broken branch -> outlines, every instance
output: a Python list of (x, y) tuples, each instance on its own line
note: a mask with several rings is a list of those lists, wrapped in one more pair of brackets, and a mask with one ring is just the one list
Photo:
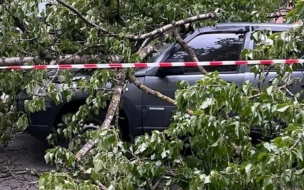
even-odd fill
[[(97, 180), (93, 180), (96, 185), (98, 186), (100, 190), (107, 190), (107, 189), (102, 183)], [(76, 166), (80, 172), (84, 175), (86, 175), (86, 172), (84, 167), (77, 163), (76, 162)]]
[[(108, 109), (105, 120), (104, 121), (100, 128), (100, 129), (104, 129), (109, 127), (114, 117), (115, 113), (115, 112), (120, 101), (121, 96), (123, 89), (124, 83), (120, 83), (115, 86), (113, 91), (114, 91), (111, 102)], [(121, 81), (126, 78), (128, 78), (130, 82), (146, 93), (157, 97), (175, 106), (177, 106), (177, 105), (176, 101), (164, 95), (157, 91), (153, 90), (142, 84), (132, 75), (131, 74), (127, 76), (125, 70), (121, 70), (119, 73), (121, 74), (119, 81)], [(86, 155), (94, 146), (96, 142), (91, 139), (77, 152), (75, 156), (78, 161), (80, 161), (82, 157)], [(190, 115), (194, 115), (194, 111), (188, 109), (187, 108), (186, 113)]]
[[(177, 43), (181, 45), (186, 52), (187, 52), (190, 57), (191, 57), (192, 61), (199, 62), (199, 61), (193, 49), (184, 41), (176, 29), (175, 31), (174, 29), (173, 34), (173, 35)], [(199, 66), (198, 67), (202, 74), (206, 75), (207, 74), (209, 73), (203, 68), (205, 67)]]
[[(113, 63), (121, 62), (123, 58), (123, 56), (117, 55), (112, 55), (108, 56), (102, 55), (83, 55), (79, 56), (74, 54), (70, 55), (69, 54), (64, 56), (60, 56), (55, 60), (53, 60), (57, 63), (62, 64), (83, 64), (87, 63), (88, 60), (105, 60), (109, 61)], [(28, 62), (32, 62), (37, 65), (38, 64), (42, 64), (45, 62), (38, 56), (34, 57), (19, 57), (1, 58), (0, 61), (0, 66), (6, 66), (23, 65)]]
[(135, 40), (141, 40), (152, 37), (158, 34), (161, 34), (178, 26), (180, 26), (190, 23), (207, 19), (215, 18), (218, 15), (214, 12), (210, 12), (212, 13), (201, 14), (191, 17), (177, 21), (159, 28), (152, 31), (151, 32), (139, 35), (130, 35), (126, 36), (130, 39)]
[[(164, 32), (174, 28), (178, 26), (185, 25), (185, 24), (194, 22), (202, 20), (214, 18), (217, 16), (215, 12), (209, 12), (211, 13), (201, 14), (191, 17), (177, 21), (159, 28), (147, 33), (138, 35), (127, 35), (126, 37), (132, 40), (142, 40), (148, 38), (154, 37), (155, 35), (164, 33)], [(111, 32), (101, 27), (85, 18), (79, 11), (70, 5), (61, 0), (56, 0), (57, 2), (75, 14), (87, 24), (91, 26), (96, 28), (104, 33), (109, 35), (112, 36), (117, 37), (118, 35)]]
[[(133, 83), (136, 87), (140, 89), (146, 93), (157, 97), (175, 106), (177, 106), (177, 105), (176, 101), (167, 96), (164, 95), (159, 92), (149, 88), (141, 83), (132, 75), (128, 75), (127, 77), (131, 83)], [(191, 110), (187, 109), (186, 112), (186, 113), (190, 115), (194, 115), (194, 112)]]
[[(100, 127), (100, 129), (105, 129), (109, 128), (113, 119), (115, 115), (116, 109), (118, 108), (125, 83), (126, 74), (126, 70), (122, 69), (120, 70), (118, 70), (117, 77), (117, 81), (118, 81), (113, 90), (113, 93), (111, 101), (106, 114), (105, 119), (103, 123)], [(75, 156), (78, 161), (80, 161), (82, 157), (86, 155), (94, 146), (96, 142), (91, 139), (76, 153), (76, 155)]]
[[(298, 81), (294, 81), (289, 83), (288, 83), (284, 85), (278, 87), (279, 90), (283, 90), (281, 89), (286, 90), (290, 91), (286, 88), (294, 84), (298, 83)], [(253, 99), (258, 97), (261, 96), (261, 93), (260, 93), (253, 95), (249, 97), (249, 99)]]
[(87, 24), (107, 34), (115, 35), (115, 34), (110, 32), (103, 28), (92, 22), (91, 22), (83, 16), (80, 12), (81, 11), (79, 11), (70, 5), (61, 0), (55, 0), (64, 7), (68, 9), (69, 10), (74, 13)]
[(140, 54), (141, 59), (143, 59), (149, 55), (151, 53), (157, 51), (157, 49), (155, 45), (150, 44), (140, 50), (139, 52), (138, 50), (139, 56)]

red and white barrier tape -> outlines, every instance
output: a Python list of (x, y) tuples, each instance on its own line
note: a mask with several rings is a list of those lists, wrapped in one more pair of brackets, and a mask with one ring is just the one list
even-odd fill
[(41, 65), (19, 66), (0, 66), (0, 69), (18, 70), (23, 69), (35, 69), (39, 70), (48, 69), (91, 69), (112, 68), (135, 68), (158, 67), (174, 67), (183, 66), (187, 67), (198, 66), (210, 66), (233, 65), (257, 65), (255, 64), (261, 65), (284, 64), (289, 64), (304, 63), (304, 59), (279, 59), (277, 60), (250, 60), (228, 61), (215, 61), (193, 62), (171, 62), (149, 63), (121, 63), (99, 64), (71, 64), (49, 65)]

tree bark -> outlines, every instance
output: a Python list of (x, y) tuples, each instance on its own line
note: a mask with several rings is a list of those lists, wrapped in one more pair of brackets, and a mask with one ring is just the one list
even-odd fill
[(8, 66), (23, 65), (28, 62), (33, 62), (35, 64), (42, 64), (43, 62), (43, 60), (38, 56), (34, 57), (18, 57), (2, 58), (0, 60), (0, 65), (3, 66)]
[[(115, 115), (116, 109), (118, 108), (121, 98), (124, 86), (125, 86), (126, 72), (126, 70), (125, 69), (122, 69), (118, 70), (116, 77), (117, 82), (113, 90), (113, 93), (110, 104), (107, 111), (105, 119), (103, 123), (100, 127), (100, 129), (105, 129), (109, 128), (113, 119)], [(96, 142), (91, 139), (76, 153), (76, 155), (75, 156), (78, 161), (80, 161), (82, 157), (86, 155), (95, 145)]]
[(139, 35), (130, 35), (126, 36), (130, 39), (135, 40), (141, 40), (152, 37), (158, 34), (161, 34), (178, 26), (181, 26), (190, 23), (203, 20), (209, 19), (216, 18), (217, 15), (216, 12), (209, 12), (211, 13), (201, 14), (195, 16), (180, 20), (156, 29), (148, 33), (143, 34)]
[[(66, 54), (68, 55), (60, 56), (50, 62), (51, 65), (60, 64), (85, 64), (94, 60), (94, 63), (99, 60), (104, 60), (113, 63), (121, 63), (124, 58), (122, 55), (80, 55), (82, 56), (75, 54)], [(38, 56), (34, 57), (18, 57), (0, 58), (0, 66), (16, 66), (23, 65), (26, 63), (31, 63), (31, 62), (36, 65), (45, 63), (43, 59), (42, 59)], [(152, 52), (155, 52), (157, 49), (156, 45), (155, 45), (150, 44), (141, 49), (139, 53), (141, 57), (145, 57)]]
[[(105, 60), (114, 63), (122, 62), (120, 61), (123, 60), (123, 56), (117, 55), (103, 56), (105, 55), (80, 55), (82, 56), (71, 54), (67, 54), (69, 55), (59, 56), (56, 60), (52, 60), (50, 64), (82, 64), (89, 63), (86, 61), (95, 60)], [(28, 62), (31, 62), (37, 65), (38, 64), (43, 64), (44, 62), (45, 61), (38, 56), (35, 57), (16, 57), (4, 58), (0, 58), (0, 66), (6, 66), (23, 65)]]
[(156, 45), (148, 44), (150, 45), (145, 46), (145, 47), (140, 49), (139, 52), (138, 52), (141, 57), (141, 59), (143, 59), (149, 55), (150, 53), (158, 51), (157, 50), (157, 49)]

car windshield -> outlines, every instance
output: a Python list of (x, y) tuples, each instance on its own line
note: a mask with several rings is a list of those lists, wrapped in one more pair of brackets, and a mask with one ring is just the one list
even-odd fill
[(174, 44), (166, 44), (166, 45), (158, 49), (156, 53), (152, 53), (154, 54), (148, 59), (148, 63), (152, 63), (156, 61), (156, 60), (161, 54), (161, 53), (165, 52), (163, 51), (167, 49), (168, 48), (172, 48), (170, 47)]

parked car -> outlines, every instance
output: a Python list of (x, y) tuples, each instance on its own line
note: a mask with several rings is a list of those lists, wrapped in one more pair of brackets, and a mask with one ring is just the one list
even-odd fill
[[(245, 48), (250, 49), (254, 48), (254, 43), (250, 38), (251, 32), (262, 30), (269, 28), (276, 32), (280, 32), (288, 30), (294, 25), (263, 23), (222, 23), (212, 27), (208, 27), (200, 28), (185, 37), (186, 43), (194, 49), (200, 61), (211, 61), (216, 60), (220, 61), (229, 60), (239, 60), (241, 51)], [(131, 140), (136, 136), (155, 130), (164, 130), (169, 126), (172, 113), (175, 107), (168, 103), (158, 98), (145, 93), (132, 84), (128, 84), (127, 90), (123, 97), (123, 106), (120, 115), (126, 119), (120, 121), (121, 131), (125, 139)], [(136, 71), (135, 75), (139, 81), (150, 88), (158, 91), (167, 96), (173, 98), (177, 87), (176, 83), (181, 80), (185, 80), (192, 84), (204, 77), (200, 72), (197, 67), (176, 67), (166, 68), (152, 67), (150, 68), (143, 68)], [(88, 94), (84, 93), (80, 93), (70, 102), (65, 101), (58, 105), (51, 101), (46, 102), (46, 110), (30, 114), (31, 123), (27, 130), (30, 134), (39, 139), (44, 140), (58, 124), (63, 114), (76, 111), (78, 107), (84, 104)], [(248, 65), (230, 65), (228, 66), (205, 66), (206, 71), (218, 71), (220, 76), (223, 80), (241, 85), (244, 81), (248, 80), (254, 83), (258, 82), (253, 73), (250, 73), (250, 69)], [(158, 55), (153, 60), (153, 62), (177, 62), (192, 61), (187, 53), (177, 44), (172, 44), (166, 48)], [(24, 102), (28, 97), (19, 96), (18, 105), (19, 112), (24, 110)], [(303, 77), (303, 70), (300, 68), (293, 73), (293, 77)], [(304, 82), (293, 87), (292, 91), (296, 92), (300, 91), (304, 86)], [(276, 72), (270, 72), (266, 80), (268, 83), (276, 74)], [(102, 117), (106, 114), (102, 110), (98, 121), (102, 121)]]

